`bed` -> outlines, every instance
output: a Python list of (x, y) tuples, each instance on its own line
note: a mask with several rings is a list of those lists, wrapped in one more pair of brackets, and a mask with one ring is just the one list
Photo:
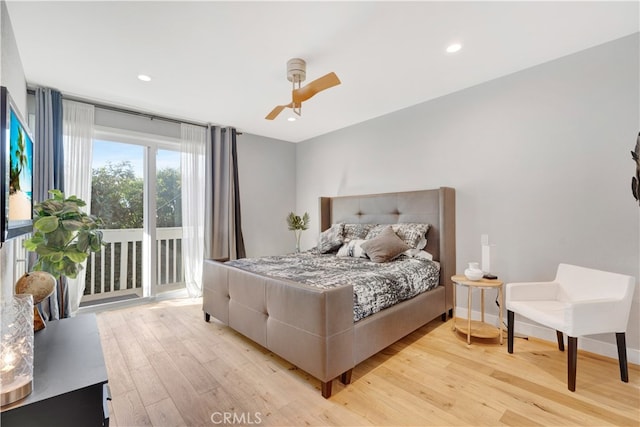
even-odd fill
[(453, 285), (449, 278), (456, 273), (455, 226), (455, 190), (446, 186), (439, 189), (355, 196), (321, 197), (319, 203), (321, 231), (327, 230), (334, 224), (391, 224), (422, 223), (429, 224), (425, 249), (439, 265), (439, 283), (429, 290), (357, 320), (354, 309), (354, 286), (350, 284), (329, 287), (313, 286), (283, 277), (274, 277), (258, 272), (254, 272), (216, 260), (205, 260), (203, 272), (203, 308), (205, 321), (210, 321), (210, 315), (320, 380), (322, 393), (325, 398), (331, 397), (333, 379), (338, 378), (346, 385), (350, 382), (352, 369), (361, 362), (437, 317), (444, 319), (453, 309)]

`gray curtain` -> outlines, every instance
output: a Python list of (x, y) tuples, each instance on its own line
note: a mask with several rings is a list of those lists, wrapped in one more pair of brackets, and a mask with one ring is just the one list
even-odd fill
[(241, 216), (237, 162), (236, 138), (237, 134), (235, 128), (226, 128), (210, 126), (206, 157), (206, 169), (207, 173), (206, 182), (205, 227), (205, 257), (216, 259), (233, 259), (244, 258), (246, 255), (241, 226)]
[(36, 108), (36, 114), (35, 145), (37, 149), (34, 149), (34, 181), (33, 196), (35, 201), (39, 202), (49, 198), (48, 191), (54, 189), (64, 190), (63, 166), (64, 162), (63, 155), (62, 112), (62, 97), (60, 92), (49, 88), (39, 88), (35, 90)]
[[(35, 92), (36, 109), (35, 110), (33, 199), (37, 203), (49, 198), (48, 190), (58, 189), (64, 192), (64, 177), (62, 96), (59, 91), (48, 88), (37, 88)], [(40, 309), (45, 319), (50, 320), (67, 317), (69, 312), (66, 294), (66, 284), (62, 282), (51, 297), (41, 303)]]

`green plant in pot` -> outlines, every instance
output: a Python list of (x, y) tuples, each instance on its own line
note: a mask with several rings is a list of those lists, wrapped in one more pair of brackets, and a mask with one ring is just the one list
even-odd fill
[(309, 213), (305, 212), (302, 217), (292, 212), (291, 211), (287, 217), (287, 222), (289, 230), (294, 231), (296, 238), (296, 252), (300, 252), (300, 240), (302, 231), (308, 229), (308, 225), (310, 221)]
[(50, 190), (51, 198), (36, 204), (34, 208), (34, 235), (23, 243), (27, 250), (38, 254), (38, 258), (32, 270), (49, 272), (54, 276), (60, 278), (76, 278), (84, 262), (91, 252), (99, 252), (103, 243), (103, 234), (99, 228), (103, 225), (101, 220), (82, 211), (81, 208), (87, 204), (75, 196), (66, 197), (60, 190)]

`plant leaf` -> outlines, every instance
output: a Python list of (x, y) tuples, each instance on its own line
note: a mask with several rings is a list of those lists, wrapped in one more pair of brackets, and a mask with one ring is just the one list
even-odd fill
[(68, 250), (64, 252), (64, 255), (69, 258), (72, 262), (79, 263), (84, 262), (87, 258), (87, 254), (83, 252), (79, 252), (78, 250), (74, 249), (72, 250)]
[(61, 220), (63, 228), (69, 231), (74, 231), (78, 230), (83, 227), (83, 223), (82, 221), (72, 220)]
[(51, 261), (52, 262), (57, 263), (63, 260), (64, 256), (64, 252), (60, 252), (62, 251), (58, 252), (52, 252), (49, 257), (49, 258)]
[(41, 231), (44, 233), (49, 233), (57, 229), (59, 224), (57, 217), (53, 216), (46, 216), (37, 220), (34, 226), (36, 229)]
[(58, 200), (62, 200), (64, 199), (64, 195), (63, 194), (60, 190), (56, 189), (53, 189), (48, 191), (48, 193), (52, 195), (54, 199)]

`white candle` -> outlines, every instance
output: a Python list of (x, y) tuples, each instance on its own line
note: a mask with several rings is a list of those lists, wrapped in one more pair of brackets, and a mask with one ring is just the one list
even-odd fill
[(0, 382), (3, 386), (3, 388), (14, 381), (15, 371), (15, 352), (8, 350), (2, 360), (2, 365), (0, 369)]

